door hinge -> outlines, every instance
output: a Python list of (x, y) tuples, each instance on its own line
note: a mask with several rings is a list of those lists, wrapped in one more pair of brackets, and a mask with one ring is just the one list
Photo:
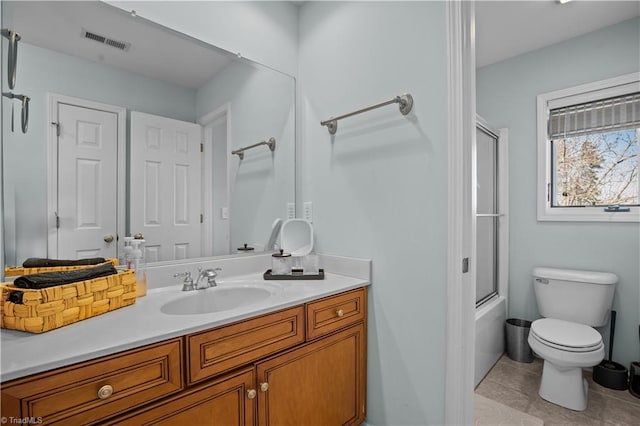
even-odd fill
[(551, 183), (548, 183), (547, 186), (547, 202), (550, 202), (551, 200)]
[(60, 123), (58, 122), (51, 122), (52, 125), (56, 126), (56, 134), (58, 137), (61, 136), (61, 132)]
[(202, 143), (200, 143), (200, 152), (203, 153), (204, 151), (204, 144)]
[(55, 214), (55, 224), (57, 229), (61, 228), (60, 227), (60, 218), (57, 213), (58, 212), (53, 213)]
[(204, 223), (203, 222), (204, 217), (203, 214), (200, 214), (200, 223)]
[(462, 262), (462, 272), (464, 273), (468, 273), (469, 271), (469, 258), (467, 257), (468, 258), (464, 258)]

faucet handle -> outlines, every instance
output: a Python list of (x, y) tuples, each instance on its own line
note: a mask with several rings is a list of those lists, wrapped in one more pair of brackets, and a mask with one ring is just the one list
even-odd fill
[(201, 272), (201, 277), (206, 277), (208, 287), (213, 287), (217, 286), (217, 284), (215, 280), (218, 275), (217, 272), (222, 270), (222, 268), (218, 267), (214, 268), (210, 268), (205, 270)]
[(186, 271), (186, 272), (179, 273), (175, 273), (173, 276), (174, 278), (179, 277), (185, 276), (185, 281), (191, 279), (191, 273), (190, 271)]
[(176, 273), (172, 276), (175, 277), (182, 277), (184, 276), (182, 291), (189, 291), (194, 290), (193, 281), (190, 270), (185, 272), (180, 273)]

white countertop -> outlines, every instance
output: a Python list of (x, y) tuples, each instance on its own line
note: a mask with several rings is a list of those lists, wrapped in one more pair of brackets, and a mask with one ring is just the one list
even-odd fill
[(276, 290), (267, 300), (221, 312), (190, 315), (171, 315), (161, 312), (161, 306), (170, 301), (208, 290), (181, 291), (181, 284), (150, 290), (146, 297), (138, 298), (135, 304), (41, 334), (2, 329), (0, 333), (0, 381), (6, 381), (107, 355), (245, 319), (254, 316), (276, 311), (312, 300), (368, 285), (368, 280), (330, 273), (325, 273), (325, 280), (263, 281), (262, 274), (257, 273), (217, 281), (220, 287), (236, 283), (240, 280), (260, 280), (268, 287)]

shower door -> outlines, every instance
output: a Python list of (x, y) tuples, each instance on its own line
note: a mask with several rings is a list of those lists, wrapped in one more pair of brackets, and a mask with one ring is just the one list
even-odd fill
[(490, 128), (486, 123), (479, 119), (476, 128), (476, 263), (476, 307), (491, 299), (498, 293), (498, 286), (500, 266), (500, 223), (501, 217), (499, 193), (500, 193), (499, 164), (500, 146), (499, 132)]

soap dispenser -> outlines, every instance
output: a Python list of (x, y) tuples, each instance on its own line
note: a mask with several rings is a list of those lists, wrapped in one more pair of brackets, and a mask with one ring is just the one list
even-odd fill
[(133, 239), (131, 242), (132, 249), (130, 257), (131, 257), (131, 268), (136, 271), (136, 275), (137, 297), (142, 297), (146, 295), (147, 291), (146, 266), (143, 251), (144, 239)]

